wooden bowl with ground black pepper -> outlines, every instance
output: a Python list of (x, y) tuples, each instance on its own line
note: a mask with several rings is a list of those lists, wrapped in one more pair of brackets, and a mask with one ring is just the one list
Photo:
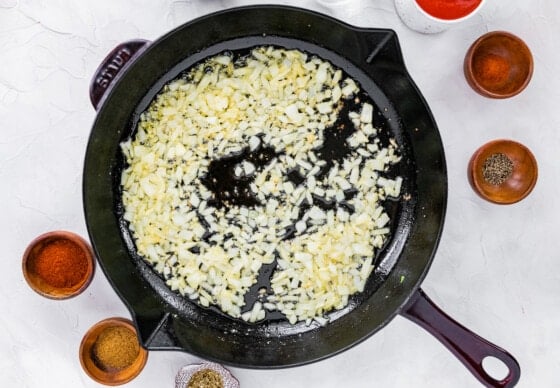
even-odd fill
[(113, 386), (124, 384), (135, 378), (143, 369), (147, 360), (148, 352), (140, 346), (135, 328), (132, 321), (122, 318), (109, 318), (99, 322), (90, 328), (83, 338), (80, 347), (79, 355), (81, 364), (84, 370), (92, 379), (101, 384)]
[(535, 157), (527, 147), (515, 141), (503, 139), (499, 139), (487, 143), (482, 146), (474, 153), (469, 162), (468, 171), (469, 182), (476, 193), (483, 198), (491, 202), (499, 204), (513, 204), (523, 199), (530, 194), (536, 183), (538, 175), (538, 167)]

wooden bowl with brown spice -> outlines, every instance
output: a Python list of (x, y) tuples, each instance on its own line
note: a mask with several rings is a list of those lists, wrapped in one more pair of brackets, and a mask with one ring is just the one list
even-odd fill
[(473, 189), (480, 197), (497, 204), (513, 204), (527, 197), (535, 186), (538, 175), (538, 165), (533, 153), (524, 145), (513, 140), (499, 139), (487, 143), (480, 147), (471, 157), (468, 167), (468, 178)]
[(141, 347), (134, 324), (128, 319), (115, 317), (103, 320), (92, 326), (84, 336), (80, 345), (79, 358), (83, 369), (92, 379), (101, 384), (113, 386), (124, 384), (135, 378), (142, 370), (146, 363), (148, 354), (147, 350)]

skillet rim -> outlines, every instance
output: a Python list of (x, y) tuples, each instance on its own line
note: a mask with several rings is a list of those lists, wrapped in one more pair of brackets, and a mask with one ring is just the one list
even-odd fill
[[(386, 29), (356, 27), (318, 12), (294, 7), (268, 5), (264, 6), (254, 5), (243, 7), (231, 8), (200, 17), (175, 28), (155, 41), (141, 54), (136, 59), (117, 80), (97, 112), (88, 143), (84, 165), (83, 191), (84, 201), (84, 209), (88, 232), (100, 266), (111, 285), (129, 310), (137, 327), (141, 324), (138, 320), (140, 313), (130, 300), (130, 295), (125, 295), (120, 286), (117, 274), (107, 266), (98, 248), (103, 244), (99, 242), (97, 227), (91, 224), (92, 212), (99, 211), (94, 207), (95, 200), (90, 197), (90, 188), (95, 179), (90, 172), (91, 165), (95, 163), (95, 142), (99, 124), (111, 101), (119, 90), (126, 87), (126, 79), (131, 77), (131, 73), (153, 49), (171, 36), (192, 25), (206, 21), (220, 15), (230, 15), (240, 12), (255, 10), (270, 12), (272, 10), (302, 13), (312, 17), (319, 18), (328, 23), (334, 23), (344, 28), (366, 36), (375, 32), (393, 32), (400, 55), (400, 47), (396, 35), (392, 30)], [(406, 290), (399, 280), (402, 275), (395, 271), (389, 274), (380, 288), (390, 287), (384, 291), (387, 295), (391, 295), (392, 311), (380, 323), (356, 340), (320, 357), (281, 365), (249, 365), (201, 355), (203, 357), (236, 366), (262, 368), (285, 367), (305, 364), (323, 359), (346, 350), (369, 337), (389, 323), (408, 302), (425, 277), (433, 260), (443, 229), (447, 196), (447, 175), (442, 142), (436, 123), (424, 98), (408, 73), (401, 56), (401, 69), (403, 76), (411, 90), (424, 108), (435, 132), (429, 135), (436, 140), (439, 156), (439, 172), (441, 176), (438, 202), (439, 206), (439, 215), (435, 215), (437, 232), (431, 236), (433, 241), (421, 271), (415, 273), (416, 279), (412, 282), (406, 284)], [(155, 338), (142, 336), (143, 346), (155, 350), (171, 349), (188, 351), (196, 355), (200, 355), (183, 347), (163, 346), (153, 346)], [(420, 214), (416, 221), (425, 217), (433, 217), (434, 214)], [(166, 319), (173, 319), (173, 315), (166, 311)], [(424, 206), (424, 201), (419, 201), (418, 207)], [(162, 327), (162, 322), (158, 322), (154, 327)], [(419, 227), (417, 221), (413, 226)], [(338, 55), (345, 56), (337, 51)]]

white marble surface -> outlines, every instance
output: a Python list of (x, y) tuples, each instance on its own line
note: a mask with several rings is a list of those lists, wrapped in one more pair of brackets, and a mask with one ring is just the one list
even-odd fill
[[(445, 227), (437, 257), (422, 287), (447, 312), (479, 334), (509, 350), (521, 362), (522, 374), (519, 387), (557, 387), (560, 364), (560, 242), (558, 237), (560, 208), (560, 181), (557, 177), (560, 121), (557, 107), (560, 97), (558, 38), (560, 34), (560, 9), (553, 0), (489, 0), (480, 14), (466, 25), (435, 35), (421, 35), (406, 28), (397, 17), (391, 0), (345, 0), (343, 5), (325, 7), (314, 0), (279, 2), (298, 5), (331, 14), (353, 25), (394, 28), (399, 36), (407, 67), (433, 110), (444, 141), (449, 173), (449, 202)], [(142, 1), (138, 0), (0, 0), (0, 228), (3, 267), (0, 284), (0, 386), (26, 388), (97, 387), (80, 368), (77, 352), (82, 335), (94, 323), (109, 316), (129, 316), (127, 311), (99, 270), (87, 291), (74, 299), (56, 302), (40, 297), (28, 288), (21, 273), (21, 256), (28, 242), (42, 232), (66, 228), (87, 237), (81, 201), (82, 163), (87, 140), (95, 114), (88, 100), (88, 86), (93, 72), (101, 59), (119, 42), (132, 38), (154, 39), (178, 25), (211, 11), (258, 2), (245, 0)], [(478, 387), (478, 383), (457, 360), (431, 336), (399, 316), (381, 332), (341, 355), (304, 367), (271, 371), (232, 369), (244, 388), (275, 387)], [(490, 100), (473, 93), (462, 76), (462, 59), (470, 43), (486, 31), (501, 29), (522, 36), (535, 56), (535, 72), (529, 87), (519, 96), (506, 100)], [(493, 205), (476, 197), (466, 179), (467, 162), (476, 148), (494, 138), (510, 138), (526, 144), (536, 155), (541, 171), (534, 192), (522, 202), (509, 206)], [(142, 375), (127, 385), (131, 387), (172, 387), (175, 374), (182, 365), (198, 360), (181, 352), (152, 352)]]

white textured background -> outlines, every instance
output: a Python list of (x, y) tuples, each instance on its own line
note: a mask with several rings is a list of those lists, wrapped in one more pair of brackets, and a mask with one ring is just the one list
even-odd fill
[[(398, 32), (407, 67), (432, 108), (444, 141), (449, 173), (449, 199), (447, 217), (440, 248), (422, 288), (447, 312), (474, 331), (510, 351), (519, 361), (523, 372), (519, 387), (560, 387), (560, 242), (559, 233), (560, 181), (557, 177), (560, 122), (557, 105), (560, 99), (558, 38), (560, 34), (560, 9), (553, 0), (488, 0), (480, 15), (462, 26), (438, 35), (422, 35), (407, 29), (395, 14), (392, 0), (347, 0), (343, 6), (325, 8), (314, 0), (278, 2), (297, 5), (330, 14), (354, 25), (392, 28)], [(87, 237), (81, 202), (81, 178), (83, 157), (89, 132), (95, 113), (88, 100), (89, 79), (102, 58), (118, 43), (131, 38), (155, 39), (178, 25), (211, 11), (258, 2), (237, 0), (148, 1), (132, 0), (105, 0), (87, 1), (65, 0), (0, 0), (0, 225), (2, 269), (0, 273), (0, 387), (71, 388), (99, 386), (82, 372), (77, 355), (80, 341), (88, 327), (109, 316), (129, 316), (100, 270), (85, 293), (71, 300), (56, 302), (40, 297), (28, 288), (21, 273), (21, 256), (28, 242), (42, 232), (66, 228)], [(478, 387), (478, 383), (455, 358), (427, 333), (399, 316), (388, 327), (356, 347), (336, 357), (304, 367), (274, 371), (232, 370), (244, 388), (309, 387)], [(484, 32), (501, 29), (511, 32), (525, 39), (535, 57), (535, 72), (529, 87), (520, 95), (507, 100), (489, 100), (470, 91), (462, 74), (462, 60), (469, 45)], [(469, 187), (466, 175), (467, 162), (477, 147), (494, 138), (511, 138), (527, 145), (538, 159), (540, 177), (534, 192), (522, 202), (508, 206), (493, 205), (478, 198)], [(151, 352), (144, 372), (127, 386), (134, 387), (172, 387), (174, 376), (181, 366), (198, 360), (180, 352)]]

